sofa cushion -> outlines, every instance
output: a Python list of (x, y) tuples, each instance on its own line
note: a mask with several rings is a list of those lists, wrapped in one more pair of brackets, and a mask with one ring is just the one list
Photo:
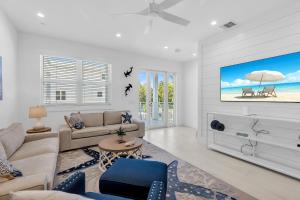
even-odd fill
[(120, 111), (105, 111), (104, 114), (104, 124), (105, 126), (108, 125), (121, 124), (122, 122), (122, 112)]
[(6, 153), (4, 147), (1, 142), (0, 140), (0, 158), (5, 159), (7, 159)]
[(44, 181), (44, 183), (47, 183), (47, 188), (52, 188), (55, 171), (56, 167), (57, 159), (57, 154), (55, 153), (46, 153), (48, 154), (43, 154), (31, 157), (26, 158), (19, 160), (11, 161), (12, 166), (13, 165), (23, 173), (23, 177), (34, 175), (38, 175), (43, 177)]
[(103, 113), (82, 113), (80, 114), (86, 128), (87, 127), (96, 127), (103, 126)]
[(19, 160), (25, 158), (26, 158), (37, 155), (48, 153), (58, 153), (59, 146), (59, 142), (58, 138), (52, 137), (54, 138), (47, 138), (33, 141), (25, 143), (11, 156), (9, 160), (13, 161), (14, 160)]
[(150, 161), (131, 159), (126, 159), (120, 158), (105, 172), (102, 175), (99, 182), (99, 189), (101, 193), (120, 196), (135, 199), (147, 199), (148, 193), (154, 180), (163, 182), (165, 188), (167, 184), (167, 164), (155, 161)]
[(0, 198), (1, 200), (5, 200), (9, 199), (9, 195), (8, 194), (13, 191), (28, 190), (44, 190), (45, 186), (45, 174), (36, 174), (34, 175), (24, 176), (13, 179), (12, 180), (1, 183), (0, 192)]
[(6, 154), (8, 158), (22, 145), (25, 139), (25, 132), (21, 123), (15, 123), (6, 128), (7, 129), (2, 129), (0, 133), (0, 140), (5, 150)]
[(123, 128), (125, 132), (129, 132), (138, 130), (138, 125), (136, 124), (116, 124), (114, 125), (110, 125), (104, 126), (108, 129), (109, 133), (113, 134), (116, 133), (117, 130), (121, 127)]
[(20, 191), (13, 193), (10, 194), (10, 200), (92, 200), (90, 199), (79, 195), (73, 194), (57, 191), (45, 191), (34, 190), (30, 191)]
[(12, 161), (11, 160), (11, 164), (21, 171), (22, 171), (24, 177), (25, 176), (30, 175), (37, 174), (41, 173), (42, 175), (44, 173), (50, 176), (47, 177), (49, 178), (54, 175), (52, 174), (51, 176), (51, 174), (55, 169), (56, 168), (57, 154), (53, 153), (46, 153), (48, 154), (43, 154), (26, 158), (18, 160)]
[(107, 128), (105, 127), (87, 127), (89, 128), (80, 129), (82, 130), (77, 130), (72, 132), (72, 139), (76, 139), (83, 138), (99, 136), (109, 134), (109, 132)]

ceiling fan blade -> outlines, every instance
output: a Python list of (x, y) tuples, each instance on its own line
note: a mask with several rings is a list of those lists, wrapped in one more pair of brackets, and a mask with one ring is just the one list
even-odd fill
[(150, 11), (150, 10), (151, 9), (147, 8), (137, 13), (140, 15), (149, 15)]
[(177, 4), (182, 1), (184, 0), (167, 0), (163, 1), (163, 2), (159, 4), (159, 8), (165, 10), (163, 9), (167, 9)]
[(186, 26), (191, 22), (185, 19), (169, 13), (163, 11), (158, 14), (158, 15), (162, 18), (166, 20), (180, 25)]
[(148, 23), (145, 29), (144, 34), (148, 34), (151, 30), (153, 25), (153, 19), (151, 19), (153, 18), (149, 19)]
[(111, 13), (111, 15), (125, 15), (123, 16), (130, 15), (138, 15), (140, 14), (135, 12), (134, 14), (134, 12), (130, 13), (131, 12), (125, 13), (127, 12), (123, 13)]
[(150, 11), (149, 8), (147, 8), (139, 12), (132, 12), (118, 13), (112, 13), (112, 15), (148, 15)]

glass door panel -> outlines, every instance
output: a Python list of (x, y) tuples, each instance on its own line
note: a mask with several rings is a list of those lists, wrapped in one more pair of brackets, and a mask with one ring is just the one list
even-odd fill
[(175, 85), (175, 74), (173, 73), (168, 73), (168, 106), (168, 126), (175, 126), (176, 123), (175, 118)]
[(147, 93), (147, 72), (145, 71), (141, 71), (138, 76), (139, 80), (139, 115), (140, 119), (146, 122), (147, 120), (147, 97), (146, 99)]
[(151, 94), (151, 100), (150, 104), (151, 106), (150, 125), (149, 123), (151, 129), (152, 128), (165, 127), (164, 112), (165, 108), (164, 107), (164, 73), (160, 72), (150, 72), (150, 76)]

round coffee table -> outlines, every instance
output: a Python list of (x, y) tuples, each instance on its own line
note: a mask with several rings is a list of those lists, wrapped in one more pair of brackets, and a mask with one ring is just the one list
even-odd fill
[[(139, 138), (127, 136), (122, 137), (126, 142), (124, 143), (119, 143), (118, 141), (119, 137), (115, 135), (101, 140), (98, 145), (100, 152), (99, 162), (99, 166), (100, 170), (105, 171), (106, 171), (107, 167), (112, 165), (114, 160), (117, 158), (123, 157), (128, 158), (132, 157), (136, 159), (142, 159), (142, 150), (143, 140)], [(131, 146), (126, 146), (126, 143), (134, 140), (134, 144), (130, 145)]]

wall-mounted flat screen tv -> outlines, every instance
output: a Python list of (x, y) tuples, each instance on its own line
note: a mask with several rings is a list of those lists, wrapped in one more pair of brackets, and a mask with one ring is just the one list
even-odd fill
[(300, 102), (300, 52), (288, 54), (260, 60), (239, 64), (223, 67), (220, 68), (221, 88), (220, 96), (222, 101), (234, 102), (239, 101), (247, 101), (284, 102)]

